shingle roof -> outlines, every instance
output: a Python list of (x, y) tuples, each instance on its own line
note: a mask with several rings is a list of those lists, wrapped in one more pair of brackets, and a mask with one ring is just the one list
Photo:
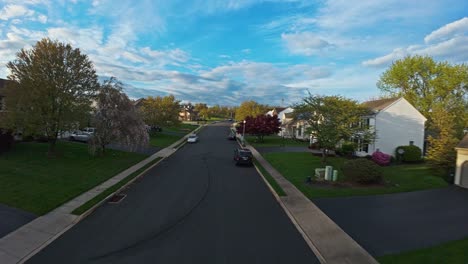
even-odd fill
[(401, 99), (397, 97), (397, 98), (382, 99), (378, 100), (367, 101), (362, 104), (370, 108), (371, 110), (376, 111), (380, 111), (384, 109), (399, 99)]
[(460, 141), (456, 148), (463, 148), (468, 149), (468, 133), (466, 134), (465, 134), (464, 138)]

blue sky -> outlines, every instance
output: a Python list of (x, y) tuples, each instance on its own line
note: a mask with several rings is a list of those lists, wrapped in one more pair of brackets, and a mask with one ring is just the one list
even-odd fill
[(237, 105), (247, 99), (273, 105), (286, 105), (296, 103), (310, 91), (314, 94), (341, 95), (361, 101), (379, 96), (376, 83), (381, 73), (395, 60), (411, 54), (429, 55), (453, 63), (464, 63), (468, 61), (468, 1), (460, 0), (363, 0), (359, 1), (339, 0), (306, 1), (302, 0), (140, 0), (95, 0), (91, 1), (71, 0), (0, 0), (0, 77), (4, 78), (9, 74), (4, 64), (13, 59), (20, 48), (29, 48), (42, 38), (47, 37), (69, 43), (88, 54), (101, 78), (115, 76), (127, 85), (126, 92), (132, 98), (171, 94), (184, 101), (226, 105)]

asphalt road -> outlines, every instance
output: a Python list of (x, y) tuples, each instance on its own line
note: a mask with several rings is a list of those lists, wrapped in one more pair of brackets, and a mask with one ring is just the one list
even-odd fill
[(310, 249), (265, 185), (253, 167), (236, 167), (233, 163), (232, 156), (236, 143), (226, 139), (228, 132), (227, 124), (217, 124), (203, 128), (199, 135), (200, 143), (187, 145), (154, 168), (143, 178), (126, 190), (127, 197), (120, 204), (105, 204), (31, 259), (27, 263), (218, 263), (319, 263)]
[(0, 204), (0, 238), (4, 236), (36, 218), (37, 216), (31, 213), (15, 208), (10, 207), (2, 204)]
[(448, 188), (403, 193), (372, 196), (313, 199), (314, 203), (372, 255), (378, 256), (434, 246), (449, 241), (461, 239), (468, 237), (468, 189), (452, 186)]

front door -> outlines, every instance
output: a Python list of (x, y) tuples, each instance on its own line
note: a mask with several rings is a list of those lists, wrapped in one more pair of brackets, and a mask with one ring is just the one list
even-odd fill
[(460, 185), (463, 187), (468, 188), (468, 161), (466, 161), (462, 164), (461, 173), (461, 180)]

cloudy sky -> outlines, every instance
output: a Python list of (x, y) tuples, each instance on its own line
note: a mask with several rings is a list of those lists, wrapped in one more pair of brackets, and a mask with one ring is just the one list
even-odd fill
[(210, 104), (235, 105), (250, 99), (269, 104), (286, 105), (297, 102), (307, 93), (332, 95), (339, 94), (362, 101), (378, 95), (379, 91), (375, 85), (381, 73), (395, 60), (410, 54), (427, 54), (438, 60), (446, 60), (452, 63), (468, 62), (468, 1), (464, 0), (316, 0), (144, 0), (0, 0), (0, 77), (4, 78), (9, 74), (4, 64), (13, 59), (20, 48), (29, 48), (44, 37), (70, 43), (90, 56), (101, 78), (114, 76), (128, 85), (126, 91), (131, 98), (171, 94), (184, 101), (203, 102)]

